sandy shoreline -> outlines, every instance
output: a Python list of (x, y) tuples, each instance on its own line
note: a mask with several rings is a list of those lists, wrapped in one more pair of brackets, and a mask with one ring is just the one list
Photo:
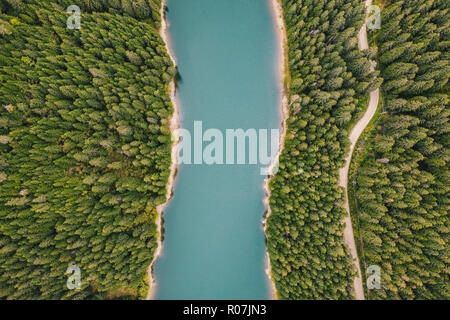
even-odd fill
[[(286, 78), (288, 75), (287, 46), (288, 48), (287, 37), (283, 15), (283, 9), (280, 0), (271, 0), (271, 9), (273, 17), (275, 21), (278, 34), (279, 48), (279, 80), (281, 83), (281, 94), (280, 109), (282, 121), (282, 130), (279, 143), (279, 149), (274, 160), (269, 167), (268, 172), (273, 172), (273, 170), (278, 164), (278, 160), (284, 146), (287, 127), (286, 122), (287, 118), (289, 117), (288, 94), (286, 86)], [(263, 186), (265, 193), (265, 197), (263, 202), (266, 209), (266, 213), (262, 222), (264, 233), (266, 232), (267, 226), (267, 220), (271, 214), (271, 209), (269, 204), (269, 200), (271, 193), (269, 186), (269, 182), (274, 177), (272, 175), (264, 180)], [(265, 260), (266, 267), (265, 271), (271, 284), (271, 291), (272, 299), (277, 299), (277, 294), (275, 284), (272, 278), (272, 270), (268, 251), (266, 248), (266, 262)], [(266, 241), (268, 236), (265, 233)]]
[[(282, 83), (281, 88), (282, 92), (280, 109), (282, 120), (282, 132), (280, 136), (279, 149), (275, 159), (269, 167), (269, 173), (278, 163), (278, 158), (283, 148), (286, 134), (286, 121), (289, 115), (288, 98), (288, 94), (285, 85), (285, 79), (288, 74), (287, 67), (287, 52), (284, 51), (287, 46), (287, 39), (282, 6), (280, 0), (271, 0), (271, 10), (275, 21), (278, 34), (278, 39), (280, 43), (279, 50), (279, 81)], [(177, 141), (172, 144), (172, 160), (169, 179), (167, 186), (166, 202), (156, 208), (158, 215), (156, 223), (159, 236), (157, 240), (158, 247), (154, 254), (154, 258), (148, 269), (148, 275), (149, 291), (147, 296), (147, 300), (153, 299), (156, 287), (156, 281), (153, 277), (153, 267), (155, 262), (160, 255), (162, 250), (162, 216), (172, 196), (176, 173), (178, 167), (176, 149), (177, 151)], [(174, 108), (174, 112), (170, 121), (170, 130), (173, 136), (175, 130), (179, 128), (179, 108), (176, 101), (175, 92), (175, 81), (170, 82), (170, 97)], [(165, 42), (167, 51), (175, 66), (177, 62), (172, 54), (169, 37), (167, 33), (167, 22), (165, 18), (164, 11), (166, 0), (163, 0), (161, 10), (161, 26), (160, 35)], [(266, 230), (266, 223), (267, 219), (271, 214), (269, 203), (270, 194), (269, 183), (272, 176), (265, 179), (263, 186), (265, 193), (265, 197), (263, 201), (266, 208), (266, 213), (263, 220), (264, 233)], [(268, 251), (266, 251), (266, 256), (265, 260), (266, 268), (266, 273), (271, 284), (271, 289), (272, 299), (277, 299), (276, 289), (271, 276), (271, 266)]]
[[(168, 182), (166, 186), (166, 202), (156, 207), (157, 215), (156, 223), (159, 236), (157, 240), (157, 248), (155, 252), (153, 260), (148, 269), (148, 278), (149, 290), (147, 296), (147, 300), (153, 299), (154, 297), (156, 285), (156, 281), (153, 277), (153, 267), (155, 262), (160, 255), (162, 250), (162, 216), (172, 196), (176, 174), (178, 166), (177, 156), (177, 145), (178, 141), (174, 141), (172, 144), (170, 173)], [(169, 87), (170, 93), (169, 93), (174, 109), (169, 126), (173, 138), (175, 132), (179, 127), (179, 108), (176, 101), (175, 92), (176, 87), (175, 80), (172, 80)], [(168, 53), (174, 65), (176, 66), (176, 61), (171, 50), (169, 38), (167, 32), (167, 27), (168, 27), (164, 12), (166, 4), (166, 0), (163, 0), (161, 4), (161, 24), (160, 35), (164, 42)]]

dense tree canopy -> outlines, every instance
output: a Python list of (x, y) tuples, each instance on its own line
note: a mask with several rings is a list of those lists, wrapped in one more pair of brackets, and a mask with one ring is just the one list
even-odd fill
[(449, 135), (450, 129), (448, 99), (448, 80), (450, 71), (449, 56), (450, 36), (449, 32), (450, 16), (449, 12), (450, 2), (443, 0), (408, 0), (404, 1), (392, 1), (382, 12), (382, 27), (375, 39), (379, 49), (378, 63), (385, 81), (381, 88), (385, 103), (384, 112), (366, 142), (366, 154), (357, 172), (356, 197), (358, 201), (357, 216), (360, 222), (360, 234), (363, 241), (361, 262), (366, 266), (377, 265), (381, 268), (381, 289), (369, 291), (369, 299), (450, 299), (449, 261), (449, 180)]
[(285, 146), (280, 158), (280, 170), (270, 183), (271, 192), (270, 205), (272, 213), (268, 220), (268, 246), (273, 274), (279, 298), (286, 299), (352, 299), (352, 281), (355, 274), (348, 249), (344, 246), (342, 221), (345, 214), (343, 206), (343, 191), (338, 185), (338, 169), (344, 165), (344, 158), (349, 149), (348, 130), (352, 122), (363, 110), (362, 100), (378, 85), (375, 74), (370, 72), (369, 58), (374, 54), (370, 51), (360, 52), (357, 43), (357, 35), (364, 21), (364, 4), (358, 0), (282, 0), (287, 29), (290, 96), (288, 126)]
[(160, 13), (161, 7), (161, 0), (47, 0), (43, 1), (35, 0), (2, 0), (0, 3), (0, 9), (2, 12), (6, 12), (17, 15), (28, 11), (28, 4), (52, 3), (60, 5), (64, 10), (72, 5), (76, 5), (81, 9), (82, 13), (103, 12), (114, 14), (128, 15), (138, 19), (145, 19), (145, 21), (159, 28), (161, 21)]
[[(170, 82), (176, 72), (156, 28), (159, 23), (159, 1), (35, 1), (1, 0), (0, 5), (0, 259), (0, 298), (16, 299), (21, 298), (89, 298), (96, 294), (141, 296), (146, 294), (145, 277), (156, 247), (155, 207), (165, 201), (170, 162), (170, 134), (168, 123), (173, 110), (168, 93)], [(66, 6), (67, 2), (79, 4), (90, 11), (82, 14), (82, 27), (79, 31), (66, 28)], [(82, 273), (82, 290), (69, 291), (66, 287), (66, 268), (71, 265), (80, 266)], [(107, 10), (106, 2), (119, 10)]]

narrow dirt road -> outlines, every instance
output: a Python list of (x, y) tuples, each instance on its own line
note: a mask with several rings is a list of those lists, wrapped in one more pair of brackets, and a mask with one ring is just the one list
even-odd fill
[[(379, 89), (378, 89), (370, 93), (370, 99), (368, 107), (365, 113), (352, 130), (349, 137), (351, 144), (349, 155), (346, 159), (346, 166), (340, 169), (340, 183), (339, 185), (345, 189), (345, 204), (347, 215), (345, 218), (344, 241), (349, 248), (354, 262), (358, 271), (358, 275), (354, 280), (355, 295), (357, 300), (364, 300), (364, 293), (361, 275), (360, 265), (355, 243), (354, 236), (350, 214), (350, 211), (348, 197), (348, 174), (353, 151), (356, 143), (359, 137), (369, 123), (376, 111), (379, 100)], [(359, 49), (363, 50), (368, 48), (367, 31), (367, 27), (364, 23), (358, 35), (358, 41)], [(372, 4), (372, 0), (366, 0), (366, 8)], [(374, 69), (374, 65), (372, 63), (372, 70)]]

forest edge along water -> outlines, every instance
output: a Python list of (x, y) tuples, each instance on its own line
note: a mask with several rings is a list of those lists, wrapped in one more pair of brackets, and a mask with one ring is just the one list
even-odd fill
[[(273, 163), (274, 165), (277, 161), (284, 147), (287, 127), (286, 122), (289, 116), (288, 93), (288, 86), (287, 86), (289, 75), (287, 52), (288, 41), (283, 15), (283, 10), (281, 0), (271, 0), (271, 10), (277, 32), (278, 42), (278, 57), (279, 73), (278, 73), (281, 91), (281, 99), (279, 108), (281, 115), (282, 121), (281, 125), (282, 129), (280, 137), (279, 148), (278, 152)], [(265, 197), (263, 201), (266, 209), (266, 212), (263, 220), (264, 232), (267, 240), (266, 231), (267, 227), (266, 223), (271, 214), (271, 210), (269, 202), (271, 194), (269, 185), (272, 175), (264, 180), (264, 185)], [(272, 278), (272, 271), (269, 254), (266, 247), (266, 273), (271, 285), (271, 293), (272, 299), (277, 299), (277, 296), (275, 284)], [(269, 169), (268, 172), (273, 171)]]

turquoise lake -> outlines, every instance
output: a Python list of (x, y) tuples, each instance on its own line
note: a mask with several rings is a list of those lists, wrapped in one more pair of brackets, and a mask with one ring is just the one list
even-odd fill
[[(164, 213), (164, 235), (162, 251), (154, 266), (156, 284), (155, 299), (270, 299), (270, 284), (265, 272), (265, 242), (262, 221), (265, 212), (263, 182), (265, 177), (260, 174), (261, 165), (190, 165), (184, 164), (179, 167), (174, 190), (174, 195)], [(167, 5), (168, 34), (181, 78), (178, 84), (176, 99), (180, 108), (181, 126), (193, 132), (194, 121), (203, 121), (203, 131), (210, 128), (220, 129), (225, 135), (225, 129), (277, 129), (281, 127), (281, 118), (279, 110), (281, 95), (279, 72), (279, 49), (277, 32), (269, 0), (168, 0)]]

